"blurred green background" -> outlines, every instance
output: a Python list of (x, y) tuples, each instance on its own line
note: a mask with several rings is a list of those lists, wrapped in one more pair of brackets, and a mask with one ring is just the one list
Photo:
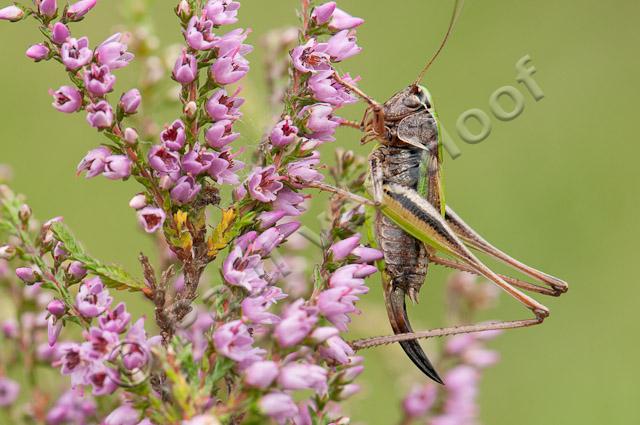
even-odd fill
[[(543, 326), (509, 332), (491, 344), (502, 353), (502, 361), (484, 375), (481, 394), (482, 419), (487, 425), (592, 424), (640, 424), (640, 375), (637, 307), (640, 300), (635, 264), (640, 228), (635, 221), (640, 215), (637, 121), (634, 113), (638, 99), (640, 2), (634, 1), (605, 2), (592, 0), (506, 2), (489, 0), (468, 2), (451, 41), (424, 81), (436, 99), (440, 117), (463, 153), (457, 160), (447, 159), (445, 174), (448, 200), (466, 220), (510, 254), (570, 282), (571, 292), (559, 299), (542, 299), (554, 312)], [(47, 90), (67, 82), (59, 66), (30, 63), (24, 56), (25, 47), (39, 39), (33, 25), (1, 24), (0, 29), (0, 94), (0, 162), (13, 166), (16, 190), (27, 194), (35, 213), (42, 218), (61, 215), (94, 255), (137, 270), (135, 259), (139, 250), (153, 251), (151, 241), (139, 232), (128, 203), (137, 185), (74, 177), (75, 166), (85, 153), (102, 140), (83, 122), (84, 116), (64, 116), (52, 110)], [(340, 7), (368, 20), (358, 33), (364, 52), (342, 68), (363, 77), (360, 87), (381, 101), (412, 81), (427, 57), (434, 51), (447, 25), (452, 1), (406, 0), (399, 2), (341, 0)], [(396, 423), (398, 416), (398, 399), (412, 383), (424, 381), (397, 346), (366, 352), (365, 389), (349, 406), (355, 420), (373, 424)], [(455, 133), (456, 117), (471, 107), (489, 112), (488, 98), (495, 89), (505, 85), (517, 86), (527, 100), (524, 112), (512, 122), (492, 120), (493, 130), (488, 139), (476, 145), (465, 144)], [(244, 0), (240, 23), (253, 29), (252, 44), (270, 28), (295, 24), (297, 1)], [(265, 97), (261, 50), (256, 48), (245, 94), (254, 102), (245, 120), (248, 131), (243, 143), (254, 144), (271, 113)], [(435, 270), (422, 293), (422, 303), (410, 311), (416, 329), (441, 324), (445, 271)], [(354, 326), (359, 336), (389, 332), (378, 286), (374, 285)], [(101, 2), (88, 21), (78, 26), (96, 43), (108, 36), (119, 21), (120, 1)], [(515, 61), (528, 53), (538, 71), (534, 76), (546, 95), (537, 103), (516, 79)], [(163, 43), (179, 41), (178, 29), (167, 1), (155, 1), (153, 12)], [(499, 308), (491, 312), (491, 318), (524, 318), (527, 312), (504, 296)], [(327, 159), (337, 144), (366, 153), (357, 143), (359, 135), (346, 129), (339, 134), (338, 143), (323, 150)], [(363, 107), (351, 107), (346, 116), (359, 120)], [(125, 83), (134, 69), (119, 74)]]

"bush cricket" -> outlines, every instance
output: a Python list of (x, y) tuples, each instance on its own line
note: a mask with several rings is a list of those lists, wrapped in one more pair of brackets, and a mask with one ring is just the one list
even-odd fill
[[(462, 1), (456, 0), (448, 29), (439, 47), (414, 82), (381, 104), (353, 85), (342, 80), (336, 71), (333, 78), (366, 102), (368, 106), (361, 123), (355, 126), (365, 133), (360, 143), (379, 142), (369, 157), (370, 170), (369, 183), (370, 198), (365, 198), (322, 183), (309, 183), (309, 187), (325, 190), (374, 206), (376, 210), (374, 225), (378, 246), (384, 253), (382, 276), (387, 311), (394, 335), (354, 341), (352, 345), (357, 349), (398, 342), (415, 365), (435, 382), (443, 382), (416, 339), (422, 338), (488, 330), (524, 327), (539, 324), (549, 315), (549, 309), (517, 288), (557, 297), (568, 290), (567, 283), (522, 263), (493, 246), (469, 226), (445, 203), (441, 172), (443, 149), (437, 116), (429, 91), (420, 84), (426, 72), (445, 46), (462, 8)], [(405, 296), (416, 302), (430, 263), (437, 264), (483, 276), (492, 281), (534, 313), (534, 319), (478, 324), (420, 332), (413, 332), (406, 311)], [(473, 248), (507, 264), (541, 283), (535, 284), (495, 273), (475, 256), (469, 248)], [(437, 256), (437, 252), (445, 253), (453, 259)]]

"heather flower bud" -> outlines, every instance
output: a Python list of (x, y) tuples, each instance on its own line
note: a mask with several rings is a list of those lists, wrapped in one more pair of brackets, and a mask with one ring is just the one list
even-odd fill
[(8, 245), (4, 245), (0, 246), (0, 259), (6, 260), (10, 260), (14, 258), (16, 254), (16, 249), (14, 246), (10, 245), (6, 244)]
[(22, 280), (26, 285), (31, 285), (39, 281), (41, 277), (33, 268), (29, 267), (21, 267), (16, 269), (16, 276)]
[(139, 136), (137, 131), (133, 128), (129, 127), (125, 129), (124, 134), (124, 139), (127, 144), (134, 146), (137, 144)]
[(187, 0), (181, 0), (177, 6), (175, 10), (176, 15), (181, 19), (181, 20), (186, 21), (190, 19), (192, 15), (192, 10)]
[(345, 259), (360, 243), (360, 236), (361, 235), (357, 234), (351, 237), (337, 242), (332, 245), (329, 249), (333, 255), (334, 260), (339, 261)]
[(272, 361), (258, 361), (249, 366), (244, 372), (245, 374), (245, 382), (249, 385), (256, 388), (265, 389), (270, 386), (278, 375), (278, 367), (276, 363)]
[(67, 26), (60, 22), (58, 22), (53, 25), (52, 32), (52, 39), (55, 44), (61, 45), (67, 41), (70, 36), (70, 32)]
[(63, 316), (66, 311), (66, 306), (61, 300), (55, 299), (50, 302), (49, 303), (46, 308), (48, 312), (57, 318), (59, 318)]
[(211, 75), (214, 80), (221, 85), (233, 84), (243, 78), (249, 70), (249, 63), (241, 54), (234, 54), (236, 55), (218, 58), (211, 67)]
[(17, 382), (3, 376), (4, 377), (0, 377), (0, 407), (8, 407), (12, 405), (17, 399), (19, 395), (20, 391), (20, 386)]
[(185, 125), (182, 121), (178, 119), (173, 122), (170, 126), (165, 128), (160, 134), (160, 138), (164, 145), (169, 149), (173, 151), (179, 150), (184, 146), (186, 139)]
[(26, 204), (22, 204), (19, 209), (18, 214), (19, 220), (24, 224), (28, 223), (28, 222), (32, 215), (32, 211), (30, 207)]
[(7, 20), (13, 22), (18, 21), (23, 18), (25, 13), (20, 7), (13, 5), (12, 6), (8, 6), (4, 8), (0, 9), (0, 20)]
[(49, 48), (45, 45), (40, 43), (41, 44), (35, 44), (28, 48), (25, 54), (29, 58), (37, 62), (38, 62), (47, 58), (50, 52)]
[(53, 252), (53, 256), (55, 260), (59, 263), (63, 261), (67, 258), (68, 254), (68, 253), (61, 242), (58, 242), (55, 246)]
[(97, 0), (81, 0), (71, 5), (67, 10), (66, 15), (69, 20), (74, 21), (79, 20), (91, 10), (97, 4)]
[(140, 105), (141, 101), (141, 95), (138, 89), (134, 88), (125, 93), (121, 96), (119, 105), (124, 113), (130, 115), (136, 113)]
[(197, 111), (197, 106), (196, 102), (192, 101), (190, 101), (185, 105), (184, 110), (185, 115), (190, 119), (191, 119), (195, 118)]
[(138, 210), (144, 208), (147, 204), (146, 196), (141, 193), (136, 195), (130, 200), (129, 205), (132, 208)]
[(39, 9), (40, 14), (49, 18), (50, 18), (54, 17), (57, 11), (57, 1), (55, 0), (41, 0), (38, 7)]
[(87, 274), (87, 271), (82, 262), (76, 261), (72, 261), (67, 267), (66, 271), (68, 276), (74, 280), (78, 281), (84, 278)]

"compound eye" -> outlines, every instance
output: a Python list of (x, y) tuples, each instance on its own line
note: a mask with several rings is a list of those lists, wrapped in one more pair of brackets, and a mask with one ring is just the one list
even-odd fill
[(414, 109), (414, 108), (418, 108), (421, 104), (419, 97), (416, 95), (409, 95), (403, 99), (403, 103), (406, 107)]

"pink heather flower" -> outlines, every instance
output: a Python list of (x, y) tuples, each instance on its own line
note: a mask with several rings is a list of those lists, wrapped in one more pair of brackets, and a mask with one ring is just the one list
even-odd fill
[(139, 412), (128, 404), (124, 404), (113, 411), (104, 419), (102, 425), (137, 425), (140, 419)]
[(242, 249), (237, 245), (228, 255), (223, 264), (222, 273), (226, 283), (233, 286), (239, 286), (244, 288), (248, 291), (252, 293), (265, 287), (267, 283), (262, 277), (265, 275), (261, 255), (251, 255), (243, 254)]
[(255, 297), (248, 297), (243, 300), (241, 304), (243, 320), (257, 324), (268, 325), (278, 323), (281, 319), (276, 315), (267, 311), (271, 304), (264, 296), (259, 296)]
[(98, 318), (100, 329), (114, 333), (123, 333), (125, 330), (132, 316), (126, 311), (126, 307), (124, 303), (119, 303), (115, 309), (109, 310)]
[(325, 326), (323, 327), (319, 327), (315, 329), (311, 335), (311, 338), (315, 341), (319, 343), (326, 341), (328, 338), (339, 335), (339, 331), (335, 327), (329, 326)]
[(107, 66), (111, 71), (122, 68), (128, 65), (130, 61), (134, 58), (133, 54), (127, 51), (128, 47), (126, 43), (123, 42), (124, 38), (121, 33), (116, 33), (110, 37), (98, 46), (95, 51), (95, 55), (97, 62), (101, 65)]
[(60, 45), (67, 41), (70, 36), (70, 32), (67, 26), (61, 22), (57, 22), (53, 25), (52, 32), (52, 39), (55, 44)]
[(69, 263), (66, 270), (69, 275), (73, 278), (78, 281), (82, 279), (86, 276), (87, 272), (86, 268), (84, 266), (81, 262), (77, 261), (72, 261), (74, 262)]
[(161, 140), (167, 148), (171, 150), (176, 151), (180, 150), (184, 146), (186, 139), (185, 126), (181, 119), (176, 119), (169, 127), (165, 127), (165, 129), (161, 132), (160, 137)]
[(83, 37), (79, 39), (69, 38), (61, 45), (61, 58), (63, 63), (67, 68), (69, 70), (75, 70), (88, 64), (93, 59), (93, 52), (89, 47), (89, 41), (87, 37)]
[(140, 105), (141, 101), (141, 95), (139, 90), (134, 88), (128, 91), (121, 96), (120, 100), (119, 105), (124, 113), (130, 115), (136, 113)]
[(58, 111), (66, 113), (73, 113), (78, 111), (81, 109), (83, 101), (83, 96), (76, 88), (69, 86), (62, 86), (56, 91), (49, 90), (49, 94), (53, 97), (54, 101), (52, 104)]
[(148, 339), (144, 327), (144, 316), (135, 322), (131, 327), (125, 339), (121, 356), (123, 365), (127, 369), (131, 371), (142, 368), (150, 361), (150, 348), (160, 342), (161, 338), (160, 336), (153, 337)]
[(244, 381), (250, 386), (261, 389), (266, 389), (271, 385), (279, 373), (277, 364), (272, 361), (258, 361), (251, 364), (244, 372)]
[(179, 204), (185, 204), (189, 203), (195, 199), (201, 189), (201, 185), (197, 183), (193, 177), (186, 175), (188, 176), (183, 176), (179, 179), (177, 181), (170, 194), (172, 200)]
[(232, 84), (243, 78), (249, 70), (249, 63), (241, 54), (237, 53), (232, 56), (225, 56), (216, 60), (211, 67), (211, 76), (218, 84), (223, 85)]
[(104, 169), (103, 176), (109, 179), (116, 180), (128, 178), (131, 174), (132, 162), (127, 156), (121, 155), (112, 155), (104, 159), (105, 168)]
[(89, 12), (97, 4), (97, 0), (80, 0), (70, 6), (67, 10), (66, 14), (67, 18), (73, 21), (77, 21)]
[(0, 326), (1, 331), (5, 338), (12, 339), (17, 338), (19, 330), (18, 327), (18, 323), (13, 319), (9, 319), (2, 322)]
[(413, 418), (418, 418), (425, 415), (434, 404), (437, 396), (437, 388), (433, 385), (427, 384), (425, 385), (420, 385), (414, 386), (404, 399), (402, 405), (406, 416)]
[(232, 154), (228, 151), (222, 152), (211, 152), (215, 157), (207, 171), (209, 175), (219, 184), (228, 184), (235, 185), (239, 184), (239, 178), (236, 173), (238, 171), (244, 168), (244, 163), (235, 159), (236, 154)]
[(61, 332), (63, 325), (62, 321), (57, 319), (54, 315), (50, 315), (47, 321), (47, 325), (48, 343), (50, 347), (53, 347), (57, 342), (59, 336)]
[(163, 226), (166, 216), (163, 210), (159, 208), (148, 206), (138, 211), (138, 220), (143, 228), (148, 233), (154, 233)]
[(314, 151), (312, 155), (306, 158), (290, 163), (287, 167), (287, 174), (294, 179), (298, 179), (309, 182), (316, 181), (322, 181), (325, 177), (320, 173), (315, 168), (320, 161), (320, 155), (318, 151)]
[(276, 201), (273, 204), (274, 208), (285, 211), (287, 215), (292, 216), (297, 216), (301, 214), (305, 209), (302, 205), (305, 199), (303, 196), (288, 188), (284, 187), (283, 189), (278, 192)]
[(92, 178), (104, 172), (105, 168), (105, 161), (107, 157), (111, 156), (112, 152), (109, 148), (102, 146), (88, 152), (86, 156), (81, 161), (77, 167), (77, 173), (79, 174), (86, 170), (86, 178)]
[(331, 288), (321, 292), (318, 296), (317, 301), (317, 305), (319, 312), (341, 331), (346, 331), (348, 323), (350, 322), (349, 314), (358, 312), (354, 304), (359, 299), (357, 295), (359, 292), (351, 288), (343, 287)]
[(354, 33), (348, 30), (342, 30), (327, 41), (326, 53), (329, 54), (333, 62), (340, 62), (359, 53), (362, 49), (356, 44), (356, 39)]
[(205, 16), (200, 17), (196, 16), (192, 17), (189, 22), (185, 32), (185, 38), (190, 48), (197, 50), (209, 50), (213, 48), (218, 39), (213, 32), (214, 24), (205, 13)]
[(213, 22), (213, 24), (218, 26), (223, 25), (229, 25), (237, 22), (237, 14), (240, 7), (240, 3), (232, 0), (209, 0), (204, 9), (208, 18)]
[(28, 285), (36, 283), (40, 278), (37, 272), (31, 267), (18, 267), (15, 271), (18, 278)]
[(355, 384), (346, 384), (342, 389), (339, 396), (340, 399), (343, 400), (350, 398), (350, 397), (359, 392), (360, 392), (361, 388), (359, 385)]
[(298, 129), (293, 123), (293, 122), (289, 116), (286, 116), (284, 119), (275, 125), (270, 134), (269, 140), (273, 146), (278, 147), (282, 147), (290, 144), (294, 142), (298, 133)]
[(108, 102), (104, 100), (102, 100), (97, 103), (93, 103), (88, 105), (86, 109), (87, 111), (87, 121), (91, 126), (95, 128), (100, 129), (110, 128), (113, 124), (114, 117), (112, 108)]
[(57, 318), (59, 318), (63, 316), (66, 311), (66, 307), (64, 303), (61, 300), (55, 299), (51, 301), (50, 301), (47, 306), (46, 308), (49, 313)]
[(109, 369), (101, 362), (96, 362), (92, 364), (87, 373), (87, 381), (92, 387), (92, 395), (97, 396), (109, 395), (115, 392), (119, 387), (117, 383), (111, 378), (114, 373), (113, 370)]
[(90, 70), (86, 70), (84, 73), (84, 82), (87, 89), (90, 93), (97, 97), (101, 97), (112, 91), (116, 80), (116, 77), (112, 74), (107, 66), (99, 66), (95, 64), (92, 64)]
[(339, 8), (335, 8), (332, 18), (329, 24), (329, 28), (333, 30), (347, 30), (355, 28), (359, 26), (364, 23), (364, 20), (360, 18), (354, 17)]
[(216, 149), (221, 149), (228, 145), (238, 138), (241, 134), (233, 132), (233, 121), (229, 120), (221, 120), (216, 122), (205, 131), (205, 138), (209, 146)]
[(197, 143), (193, 148), (182, 157), (181, 162), (182, 168), (185, 172), (195, 176), (199, 175), (210, 167), (215, 157), (215, 155), (201, 148)]
[(290, 347), (300, 342), (307, 336), (318, 321), (317, 312), (314, 308), (310, 307), (304, 306), (304, 300), (300, 299), (288, 306), (283, 313), (282, 319), (275, 329), (274, 334), (278, 342), (281, 347)]
[(303, 73), (318, 71), (325, 69), (329, 69), (329, 63), (331, 58), (325, 51), (327, 47), (327, 43), (318, 43), (316, 39), (312, 38), (303, 45), (295, 48), (291, 51), (291, 58), (293, 61), (293, 66), (299, 71)]
[(247, 186), (250, 196), (255, 200), (266, 203), (275, 201), (277, 194), (284, 186), (281, 181), (281, 176), (278, 175), (274, 165), (267, 167), (258, 167), (253, 170), (247, 180)]
[(325, 343), (326, 345), (320, 347), (319, 351), (322, 356), (327, 359), (332, 360), (341, 364), (349, 364), (351, 358), (354, 354), (354, 352), (350, 345), (345, 342), (340, 336), (332, 336), (327, 339)]
[(0, 377), (0, 407), (7, 407), (13, 404), (17, 399), (19, 395), (20, 390), (20, 386), (17, 382), (5, 377)]
[(173, 77), (179, 84), (186, 85), (191, 83), (198, 77), (197, 61), (194, 55), (188, 54), (184, 48), (182, 52), (177, 59), (173, 69)]
[(329, 249), (333, 255), (333, 259), (337, 261), (341, 261), (350, 255), (355, 248), (360, 245), (360, 241), (361, 237), (360, 234), (356, 234), (348, 238), (341, 240), (333, 244)]
[(326, 394), (328, 388), (327, 381), (327, 370), (320, 366), (300, 363), (291, 363), (282, 367), (278, 378), (278, 384), (282, 389), (289, 390), (296, 390), (311, 389), (315, 390), (317, 394), (322, 395)]
[(39, 13), (44, 16), (49, 18), (54, 17), (57, 11), (57, 1), (55, 0), (40, 0), (38, 6)]
[(239, 28), (229, 32), (216, 41), (215, 46), (217, 53), (217, 57), (223, 57), (236, 52), (240, 53), (242, 55), (246, 55), (254, 49), (251, 45), (243, 44), (244, 41), (252, 31)]
[[(181, 421), (181, 425), (220, 425), (220, 423), (216, 417), (212, 415), (204, 414), (202, 415), (195, 416), (190, 419)], [(147, 423), (140, 423), (137, 425), (155, 425), (150, 421)], [(148, 419), (145, 420), (148, 421)]]
[(85, 385), (86, 381), (85, 377), (87, 368), (87, 364), (82, 355), (82, 350), (80, 345), (75, 343), (64, 343), (60, 345), (58, 359), (54, 364), (54, 366), (61, 366), (61, 374), (71, 376), (72, 389), (79, 385)]
[(214, 121), (229, 120), (236, 120), (242, 116), (242, 115), (239, 111), (240, 106), (244, 103), (244, 99), (237, 97), (240, 90), (239, 87), (232, 96), (227, 96), (227, 92), (222, 88), (220, 88), (211, 95), (206, 103), (205, 108), (208, 114)]
[(364, 278), (377, 272), (377, 267), (364, 264), (350, 264), (339, 268), (329, 277), (329, 287), (347, 287), (357, 289), (359, 293), (366, 293), (368, 290), (364, 284)]
[(81, 425), (89, 422), (90, 418), (95, 415), (97, 407), (92, 398), (87, 396), (79, 396), (72, 390), (67, 390), (56, 402), (53, 408), (47, 413), (46, 420), (46, 425), (59, 425), (76, 424)]
[(86, 280), (81, 284), (80, 289), (76, 297), (76, 307), (82, 316), (88, 318), (96, 317), (103, 313), (110, 305), (113, 299), (105, 288), (99, 277), (95, 277)]
[(266, 415), (274, 419), (280, 424), (284, 424), (289, 419), (295, 416), (298, 412), (298, 408), (290, 396), (284, 393), (276, 392), (272, 392), (262, 397), (258, 403), (261, 411)]
[(358, 257), (358, 261), (362, 263), (369, 263), (380, 260), (384, 257), (382, 251), (372, 248), (361, 246), (357, 246), (351, 253), (357, 257)]
[(126, 143), (130, 145), (135, 146), (138, 141), (139, 136), (137, 132), (134, 128), (128, 127), (124, 129), (124, 139)]
[(48, 47), (41, 43), (39, 44), (35, 44), (28, 48), (25, 54), (29, 58), (37, 62), (47, 58), (50, 51)]
[(0, 20), (7, 20), (13, 22), (18, 21), (24, 17), (24, 11), (20, 7), (13, 5), (0, 9)]
[(332, 1), (323, 4), (314, 8), (312, 12), (311, 17), (317, 25), (322, 25), (328, 22), (331, 18), (336, 8), (336, 2)]
[(480, 369), (486, 368), (494, 365), (498, 363), (500, 359), (500, 354), (492, 350), (489, 350), (478, 347), (474, 347), (464, 352), (463, 359), (466, 363), (476, 367)]
[(130, 200), (129, 205), (132, 209), (138, 210), (148, 205), (146, 196), (142, 193), (136, 195)]
[(260, 224), (260, 230), (264, 230), (269, 228), (276, 224), (280, 220), (286, 216), (286, 212), (281, 210), (276, 210), (272, 211), (267, 211), (263, 212), (258, 216), (258, 220)]
[(236, 320), (225, 324), (218, 328), (214, 333), (213, 337), (214, 343), (217, 353), (221, 354), (237, 362), (243, 362), (248, 361), (252, 362), (260, 360), (265, 350), (252, 347), (253, 339), (246, 325), (240, 321)]
[(179, 154), (170, 150), (166, 147), (162, 145), (153, 145), (148, 153), (149, 166), (162, 175), (167, 175), (171, 177), (171, 179), (177, 179), (180, 173), (180, 161)]
[[(348, 91), (345, 87), (340, 84), (333, 78), (334, 72), (333, 70), (325, 70), (323, 71), (318, 71), (311, 76), (308, 83), (309, 88), (312, 90), (314, 98), (321, 102), (325, 102), (338, 107), (348, 104), (355, 103), (358, 99)], [(356, 81), (347, 74), (346, 74), (341, 78), (348, 83), (355, 85)]]
[(306, 127), (311, 133), (308, 137), (324, 141), (335, 141), (334, 135), (337, 128), (340, 124), (340, 119), (333, 116), (333, 108), (331, 105), (323, 103), (313, 105), (304, 107), (300, 113), (300, 118), (306, 118)]

